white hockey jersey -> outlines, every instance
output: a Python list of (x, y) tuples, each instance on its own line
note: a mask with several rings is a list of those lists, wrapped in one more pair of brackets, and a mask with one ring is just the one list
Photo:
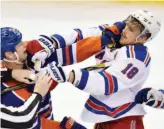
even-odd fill
[(148, 76), (151, 58), (147, 49), (144, 45), (129, 45), (131, 46), (126, 46), (116, 50), (112, 51), (111, 49), (107, 48), (96, 56), (98, 59), (99, 63), (109, 61), (111, 66), (99, 71), (95, 71), (79, 70), (75, 70), (75, 78), (74, 85), (78, 88), (87, 92), (91, 95), (87, 101), (81, 117), (84, 121), (97, 123), (102, 122), (114, 120), (124, 117), (129, 116), (144, 115), (145, 113), (144, 109), (143, 109), (142, 105), (134, 103), (134, 99), (136, 94), (141, 88), (143, 84), (146, 80)]

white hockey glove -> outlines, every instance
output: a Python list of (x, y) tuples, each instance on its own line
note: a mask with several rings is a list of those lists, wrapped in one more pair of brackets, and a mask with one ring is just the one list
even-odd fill
[(163, 91), (154, 90), (156, 89), (152, 89), (148, 92), (147, 96), (148, 100), (146, 103), (146, 105), (148, 105), (155, 108), (164, 108), (164, 93), (161, 92)]
[(139, 104), (145, 103), (146, 105), (156, 108), (164, 108), (164, 91), (160, 90), (159, 91), (151, 88), (145, 88), (141, 90), (137, 93), (137, 94), (135, 98), (135, 102)]
[(68, 80), (68, 75), (65, 70), (61, 67), (55, 62), (55, 61), (50, 63), (47, 65), (48, 66), (40, 70), (40, 73), (39, 71), (38, 76), (43, 76), (47, 74), (51, 74), (49, 75), (53, 78), (52, 79), (60, 83), (65, 82)]
[(32, 62), (34, 63), (34, 68), (36, 71), (40, 71), (41, 66), (43, 66), (45, 62), (45, 61), (48, 57), (48, 53), (44, 50), (42, 50), (34, 54), (32, 58)]
[(55, 44), (56, 42), (49, 37), (45, 35), (40, 35), (38, 39), (38, 41), (43, 48), (45, 48), (46, 52), (48, 53), (48, 57), (52, 56), (51, 55), (55, 50)]

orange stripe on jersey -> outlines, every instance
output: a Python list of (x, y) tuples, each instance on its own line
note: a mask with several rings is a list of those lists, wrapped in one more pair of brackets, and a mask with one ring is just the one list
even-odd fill
[[(27, 90), (27, 88), (23, 88), (23, 89), (16, 90), (14, 91), (17, 95), (26, 100), (27, 99), (31, 96), (32, 93), (29, 93)], [(12, 80), (10, 81), (5, 82), (8, 87), (17, 86), (15, 85), (23, 84), (14, 80)]]
[(101, 51), (101, 37), (99, 36), (95, 37), (92, 37), (86, 38), (77, 42), (76, 45), (76, 54), (77, 62), (83, 61), (84, 60), (90, 57), (100, 51)]
[(109, 73), (105, 72), (104, 72), (107, 77), (110, 84), (109, 89), (110, 87), (110, 91), (109, 91), (111, 95), (114, 91), (114, 82), (112, 77)]
[(41, 129), (62, 129), (60, 126), (60, 122), (46, 119), (46, 118), (41, 117)]
[(25, 88), (18, 90), (14, 91), (15, 93), (21, 97), (26, 100), (30, 97), (32, 93), (28, 92), (26, 88)]
[(66, 59), (66, 65), (70, 65), (70, 59), (69, 46), (67, 46), (65, 47)]
[(105, 27), (106, 30), (110, 30), (111, 31), (115, 34), (117, 35), (121, 33), (120, 32), (117, 26), (115, 25), (111, 25), (113, 26), (109, 26)]

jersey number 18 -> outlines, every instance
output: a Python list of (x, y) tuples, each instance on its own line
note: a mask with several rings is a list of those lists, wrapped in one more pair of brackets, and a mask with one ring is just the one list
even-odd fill
[(130, 79), (132, 79), (138, 72), (139, 71), (137, 67), (134, 67), (132, 63), (131, 63), (127, 65), (121, 72), (125, 75)]

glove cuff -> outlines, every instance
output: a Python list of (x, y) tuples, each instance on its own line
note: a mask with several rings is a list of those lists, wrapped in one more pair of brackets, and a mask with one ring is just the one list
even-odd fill
[(60, 123), (60, 127), (64, 128), (65, 129), (65, 126), (68, 119), (67, 117), (64, 117), (62, 121)]
[(60, 128), (61, 127), (65, 129), (71, 129), (73, 126), (75, 122), (71, 117), (67, 118), (68, 117), (64, 117), (60, 124)]

